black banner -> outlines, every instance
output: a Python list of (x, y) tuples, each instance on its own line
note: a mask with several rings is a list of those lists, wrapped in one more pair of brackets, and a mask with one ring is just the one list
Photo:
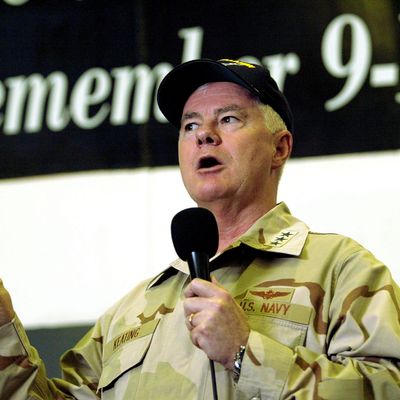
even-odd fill
[(101, 0), (0, 0), (0, 178), (5, 178), (83, 170), (173, 165), (177, 164), (176, 146), (178, 133), (164, 119), (155, 104), (156, 87), (164, 75), (176, 64), (198, 57), (219, 58), (241, 58), (268, 66), (289, 99), (295, 116), (295, 142), (294, 157), (386, 150), (400, 148), (400, 92), (399, 87), (400, 19), (400, 4), (398, 0), (362, 1), (274, 1), (256, 0), (216, 1), (205, 0), (195, 5), (193, 1), (123, 0), (113, 2)]

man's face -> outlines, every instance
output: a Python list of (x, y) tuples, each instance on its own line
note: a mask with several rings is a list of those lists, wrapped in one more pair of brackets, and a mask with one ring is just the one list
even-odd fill
[(273, 137), (266, 127), (264, 114), (260, 106), (256, 103), (247, 90), (236, 84), (227, 82), (217, 82), (205, 85), (197, 89), (188, 99), (183, 110), (178, 149), (180, 168), (184, 184), (191, 197), (199, 206), (219, 200), (225, 200), (237, 202), (243, 206), (259, 201), (272, 190), (277, 190), (272, 186), (271, 173), (273, 169), (272, 160), (275, 149)]

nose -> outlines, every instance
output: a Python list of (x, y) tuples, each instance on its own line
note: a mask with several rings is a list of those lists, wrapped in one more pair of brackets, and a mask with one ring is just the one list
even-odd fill
[(208, 128), (206, 129), (201, 129), (196, 132), (196, 138), (197, 144), (198, 146), (207, 145), (213, 145), (215, 146), (220, 144), (221, 143), (221, 139), (219, 135), (213, 130)]

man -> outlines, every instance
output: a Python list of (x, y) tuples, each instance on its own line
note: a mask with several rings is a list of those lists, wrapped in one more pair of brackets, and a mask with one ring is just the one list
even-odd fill
[(208, 359), (215, 361), (218, 397), (225, 399), (400, 399), (400, 354), (399, 289), (392, 280), (389, 271), (366, 250), (350, 239), (337, 235), (312, 233), (305, 224), (292, 216), (284, 203), (277, 204), (277, 189), (283, 167), (291, 152), (293, 121), (289, 106), (266, 69), (260, 66), (233, 60), (195, 60), (179, 66), (169, 73), (160, 85), (158, 99), (161, 110), (170, 121), (179, 128), (179, 162), (185, 187), (197, 204), (212, 211), (216, 218), (220, 237), (218, 253), (211, 262), (212, 282), (189, 278), (187, 265), (179, 260), (155, 278), (140, 284), (98, 320), (94, 327), (62, 360), (64, 380), (47, 380), (39, 356), (31, 346), (14, 312), (7, 292), (2, 288), (0, 314), (0, 397), (10, 399), (95, 399), (212, 399), (212, 388)]

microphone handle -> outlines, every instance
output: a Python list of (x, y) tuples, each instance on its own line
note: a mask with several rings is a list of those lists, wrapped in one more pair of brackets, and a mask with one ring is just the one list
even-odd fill
[[(206, 253), (196, 252), (191, 252), (189, 257), (187, 261), (188, 263), (191, 279), (200, 278), (207, 281), (211, 281), (209, 269), (209, 258)], [(209, 360), (210, 368), (210, 372), (212, 385), (213, 397), (214, 400), (218, 400), (217, 386), (216, 381), (215, 369), (213, 360)]]
[(210, 277), (209, 268), (209, 259), (207, 253), (197, 252), (191, 252), (189, 257), (187, 261), (188, 262), (190, 274), (192, 279), (196, 278), (200, 278), (207, 281), (211, 281)]

